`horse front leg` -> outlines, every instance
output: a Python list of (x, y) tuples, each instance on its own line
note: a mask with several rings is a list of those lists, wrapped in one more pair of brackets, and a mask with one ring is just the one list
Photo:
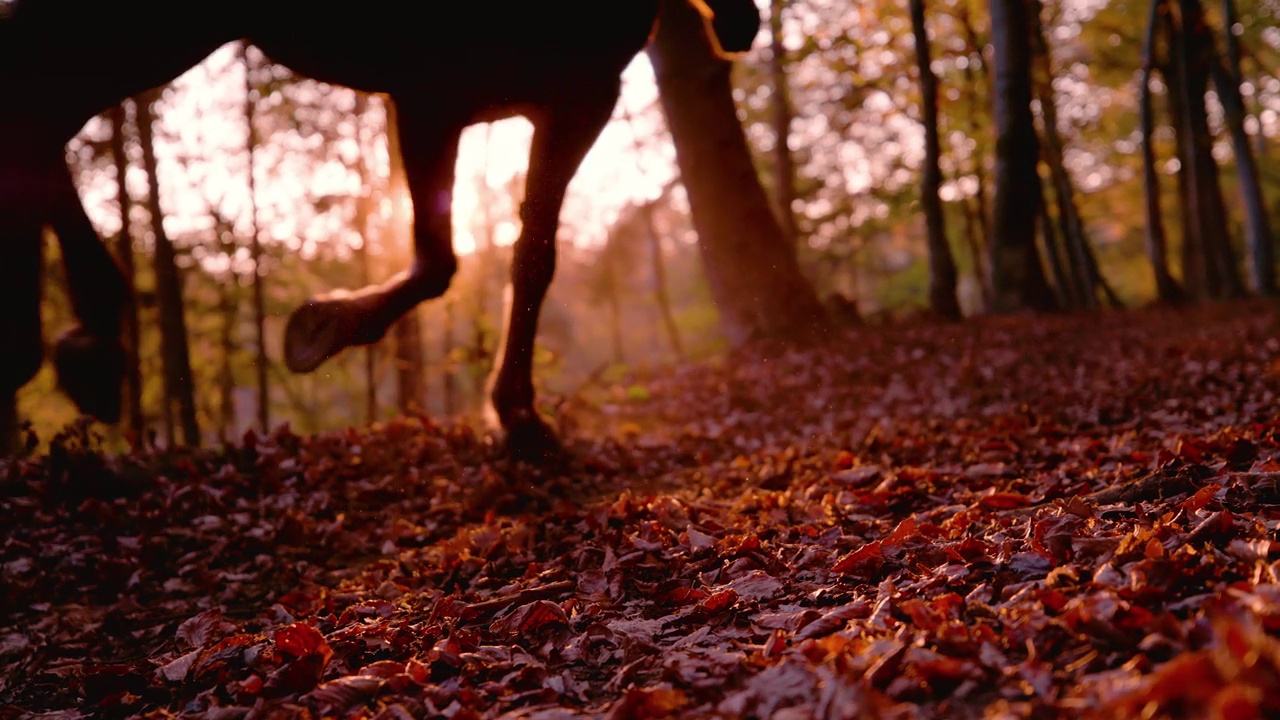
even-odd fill
[(567, 187), (608, 121), (618, 97), (619, 81), (615, 79), (577, 89), (573, 101), (554, 106), (535, 118), (525, 198), (520, 210), (523, 227), (514, 248), (511, 272), (513, 291), (504, 326), (501, 359), (490, 378), (491, 411), (506, 433), (507, 447), (515, 458), (539, 461), (560, 450), (554, 433), (534, 410), (533, 353), (540, 309), (554, 275), (556, 260), (556, 238), (560, 215)]
[(124, 311), (133, 300), (131, 286), (113, 255), (107, 249), (87, 215), (66, 163), (59, 157), (51, 171), (51, 225), (59, 240), (67, 281), (67, 292), (78, 324), (61, 334), (55, 345), (53, 360), (60, 386), (82, 412), (106, 423), (116, 423), (120, 418), (122, 406), (122, 387), (126, 370), (126, 357), (121, 336)]
[(284, 359), (291, 372), (308, 373), (349, 346), (374, 344), (383, 337), (391, 325), (423, 301), (442, 295), (447, 290), (458, 265), (452, 247), (451, 200), (459, 139), (466, 122), (443, 117), (440, 108), (411, 97), (397, 105), (399, 135), (407, 183), (414, 210), (414, 257), (412, 267), (381, 284), (354, 291), (340, 290), (311, 299), (292, 313), (285, 330)]

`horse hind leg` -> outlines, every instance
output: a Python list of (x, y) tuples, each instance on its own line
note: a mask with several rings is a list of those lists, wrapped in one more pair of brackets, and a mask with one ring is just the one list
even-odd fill
[(67, 279), (67, 290), (78, 324), (60, 335), (55, 345), (53, 360), (60, 387), (82, 412), (104, 422), (116, 423), (121, 415), (123, 381), (126, 369), (126, 358), (121, 339), (121, 324), (126, 304), (132, 301), (129, 285), (115, 259), (107, 250), (86, 214), (66, 164), (59, 159), (58, 167), (51, 168), (52, 191), (51, 224), (59, 240)]
[(556, 232), (567, 188), (587, 154), (607, 124), (618, 98), (619, 82), (615, 77), (583, 86), (571, 105), (549, 108), (535, 120), (525, 198), (520, 210), (523, 227), (515, 245), (511, 269), (512, 291), (506, 310), (501, 360), (492, 373), (489, 385), (491, 401), (490, 418), (495, 416), (506, 434), (507, 450), (518, 460), (542, 461), (560, 452), (559, 440), (534, 409), (533, 354), (540, 311), (556, 269)]
[(33, 172), (29, 164), (7, 162), (0, 158), (0, 309), (0, 442), (0, 458), (19, 451), (19, 422), (16, 399), (19, 390), (36, 375), (43, 360), (41, 313), (43, 201), (41, 173)]

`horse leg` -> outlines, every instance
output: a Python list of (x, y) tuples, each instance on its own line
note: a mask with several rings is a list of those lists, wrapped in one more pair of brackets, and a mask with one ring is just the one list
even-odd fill
[(620, 90), (617, 77), (606, 82), (577, 89), (573, 102), (551, 107), (535, 119), (525, 199), (521, 206), (522, 231), (514, 247), (511, 272), (513, 295), (504, 329), (502, 356), (490, 379), (491, 410), (507, 435), (507, 446), (514, 457), (536, 460), (558, 451), (559, 445), (554, 433), (535, 412), (532, 378), (533, 351), (541, 306), (554, 275), (556, 260), (556, 236), (565, 193), (579, 166), (609, 120)]
[(310, 372), (347, 347), (377, 343), (392, 324), (423, 301), (440, 296), (447, 290), (458, 265), (452, 247), (451, 200), (459, 139), (466, 121), (443, 117), (439, 108), (412, 98), (397, 104), (402, 155), (409, 192), (414, 206), (414, 257), (412, 267), (381, 284), (354, 291), (340, 290), (310, 300), (292, 313), (285, 330), (284, 357), (289, 370), (300, 373)]
[(86, 214), (67, 165), (60, 157), (51, 172), (51, 224), (61, 247), (72, 309), (79, 321), (78, 325), (63, 333), (56, 342), (53, 360), (60, 386), (82, 412), (107, 423), (116, 423), (120, 418), (126, 360), (121, 338), (121, 322), (127, 303), (132, 302), (131, 289), (118, 263), (106, 248)]
[(0, 156), (0, 309), (0, 417), (0, 458), (20, 451), (16, 397), (18, 391), (36, 375), (43, 360), (43, 345), (41, 331), (42, 233), (44, 221), (46, 179), (42, 170), (32, 163), (8, 160)]

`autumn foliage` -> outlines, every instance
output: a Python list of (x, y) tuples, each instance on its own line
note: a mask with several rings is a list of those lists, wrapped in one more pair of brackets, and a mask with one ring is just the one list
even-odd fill
[(961, 326), (922, 324), (853, 330), (819, 351), (746, 351), (719, 366), (684, 367), (644, 380), (648, 399), (626, 394), (565, 410), (573, 422), (572, 458), (551, 469), (512, 465), (469, 427), (416, 418), (304, 439), (282, 430), (220, 451), (103, 457), (79, 429), (58, 438), (48, 456), (7, 467), (0, 499), (0, 710), (105, 717), (763, 717), (787, 718), (1154, 717), (1264, 718), (1280, 715), (1280, 310), (1260, 302), (1210, 308), (1048, 318), (986, 318)]

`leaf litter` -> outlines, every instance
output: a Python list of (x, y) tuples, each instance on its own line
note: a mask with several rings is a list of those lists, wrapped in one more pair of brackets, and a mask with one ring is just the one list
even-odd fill
[(1280, 309), (1256, 301), (1194, 310), (1150, 310), (1085, 317), (982, 318), (957, 327), (917, 322), (853, 330), (819, 350), (751, 348), (720, 363), (686, 366), (623, 383), (647, 388), (644, 395), (572, 408), (571, 458), (544, 469), (509, 463), (473, 428), (414, 417), (304, 439), (284, 428), (219, 450), (102, 455), (83, 426), (60, 435), (47, 456), (5, 465), (0, 496), (0, 712), (33, 717), (655, 718), (660, 717), (835, 718), (1205, 717), (1229, 720), (1280, 715)]

